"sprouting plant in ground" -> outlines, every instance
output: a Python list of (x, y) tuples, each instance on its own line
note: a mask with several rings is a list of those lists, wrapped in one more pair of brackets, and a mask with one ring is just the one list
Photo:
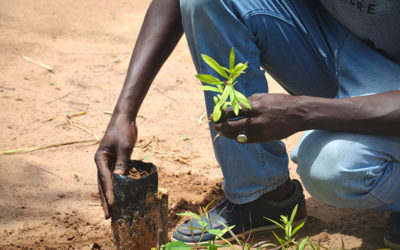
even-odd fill
[[(208, 210), (210, 206), (214, 201), (214, 198), (205, 208), (200, 210), (200, 214), (196, 214), (192, 212), (179, 213), (176, 215), (183, 216), (187, 216), (195, 220), (199, 224), (201, 228), (193, 227), (193, 220), (190, 221), (190, 226), (185, 229), (189, 229), (192, 235), (194, 234), (194, 230), (199, 230), (202, 232), (200, 237), (198, 241), (194, 246), (198, 248), (200, 247), (208, 249), (216, 249), (223, 245), (216, 245), (214, 241), (210, 241), (206, 243), (200, 244), (205, 233), (208, 233), (214, 235), (216, 240), (221, 240), (225, 242), (225, 247), (226, 245), (231, 246), (230, 242), (222, 237), (225, 233), (232, 229), (235, 226), (223, 228), (223, 230), (219, 229), (212, 229), (212, 225), (216, 223), (220, 215), (223, 211), (222, 209), (220, 213), (213, 221), (208, 215)], [(210, 229), (206, 228), (210, 225)], [(169, 243), (173, 245), (173, 242)]]
[[(161, 247), (153, 248), (151, 250), (187, 250), (200, 249), (215, 250), (220, 248), (238, 250), (247, 250), (254, 249), (258, 250), (263, 249), (272, 249), (270, 247), (274, 247), (273, 249), (277, 249), (275, 244), (269, 243), (268, 242), (258, 246), (253, 246), (248, 242), (251, 237), (244, 234), (239, 236), (232, 232), (234, 225), (229, 227), (220, 221), (219, 221), (224, 227), (224, 229), (207, 229), (208, 225), (212, 225), (218, 221), (219, 216), (212, 221), (207, 215), (208, 209), (214, 200), (205, 207), (205, 208), (200, 211), (200, 214), (196, 214), (191, 212), (180, 213), (176, 214), (182, 216), (187, 216), (197, 221), (201, 228), (197, 228), (193, 226), (193, 222), (188, 228), (193, 236), (195, 230), (200, 230), (202, 233), (200, 238), (197, 243), (190, 245), (184, 242), (178, 240), (169, 242)], [(294, 235), (304, 226), (305, 222), (302, 222), (295, 227), (293, 222), (298, 208), (297, 204), (292, 211), (290, 218), (285, 215), (281, 215), (280, 223), (265, 217), (283, 230), (285, 235), (282, 239), (273, 231), (272, 233), (278, 241), (282, 250), (294, 249), (299, 250), (309, 249), (314, 250), (329, 250), (333, 248), (320, 245), (320, 242), (313, 242), (308, 236), (302, 239), (300, 243), (297, 243), (294, 239)], [(215, 239), (224, 242), (223, 244), (217, 244), (216, 240), (205, 243), (200, 243), (202, 238), (205, 233), (216, 235)], [(222, 236), (227, 233), (230, 234), (235, 242), (235, 246)], [(346, 249), (342, 238), (342, 245), (340, 250), (346, 250)], [(378, 249), (381, 250), (389, 250), (387, 249)]]
[[(201, 235), (199, 240), (192, 245), (189, 245), (184, 242), (178, 240), (169, 242), (159, 248), (153, 248), (152, 250), (160, 249), (165, 250), (181, 250), (202, 249), (213, 250), (218, 249), (222, 247), (224, 248), (231, 247), (231, 249), (235, 249), (229, 241), (222, 237), (227, 233), (229, 233), (240, 247), (241, 250), (250, 250), (251, 246), (243, 236), (244, 241), (240, 240), (231, 230), (236, 226), (228, 226), (218, 220), (219, 216), (223, 211), (222, 209), (220, 213), (213, 221), (208, 215), (208, 209), (215, 199), (214, 199), (203, 209), (201, 209), (200, 214), (198, 214), (191, 212), (179, 213), (176, 215), (182, 216), (186, 216), (195, 220), (201, 227), (195, 227), (192, 219), (190, 226), (186, 228), (190, 230), (193, 237), (194, 233), (194, 230), (201, 230)], [(201, 243), (203, 237), (205, 233), (211, 234), (215, 236), (215, 240), (209, 241), (205, 243)], [(211, 226), (218, 222), (220, 223), (225, 227), (222, 229), (213, 229)], [(222, 244), (220, 243), (222, 240)]]
[(230, 52), (229, 61), (229, 68), (224, 67), (222, 66), (212, 58), (206, 55), (202, 54), (201, 56), (204, 61), (220, 75), (224, 79), (220, 80), (220, 79), (208, 74), (200, 74), (196, 75), (197, 80), (198, 79), (205, 84), (199, 88), (204, 91), (210, 91), (218, 93), (214, 98), (215, 105), (213, 111), (213, 121), (216, 122), (221, 118), (222, 110), (230, 106), (237, 117), (241, 108), (242, 110), (242, 105), (249, 109), (252, 109), (245, 95), (234, 89), (234, 87), (237, 83), (236, 79), (243, 73), (244, 73), (248, 66), (248, 63), (239, 63), (235, 66), (235, 55), (233, 47)]
[(280, 238), (273, 230), (273, 234), (280, 244), (283, 250), (284, 250), (291, 246), (291, 245), (295, 245), (297, 250), (304, 250), (308, 241), (308, 237), (304, 238), (299, 245), (293, 238), (294, 236), (298, 231), (300, 229), (304, 226), (305, 222), (304, 221), (295, 227), (294, 227), (293, 223), (295, 216), (297, 212), (298, 205), (296, 205), (293, 210), (290, 217), (283, 215), (279, 216), (281, 217), (280, 222), (278, 222), (266, 217), (264, 218), (272, 222), (282, 229), (283, 229), (285, 234), (284, 238)]
[(74, 178), (78, 183), (80, 180), (80, 176), (78, 174), (74, 174)]

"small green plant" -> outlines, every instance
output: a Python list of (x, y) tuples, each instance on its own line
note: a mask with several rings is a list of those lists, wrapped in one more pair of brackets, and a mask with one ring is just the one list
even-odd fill
[(212, 58), (206, 55), (202, 54), (201, 56), (204, 61), (220, 75), (223, 79), (221, 80), (211, 75), (207, 74), (199, 74), (195, 77), (206, 85), (201, 86), (200, 90), (206, 91), (210, 91), (218, 93), (214, 98), (215, 105), (213, 111), (213, 121), (216, 122), (221, 118), (222, 110), (230, 106), (231, 106), (235, 115), (238, 116), (239, 112), (242, 108), (241, 104), (247, 108), (252, 109), (245, 95), (234, 89), (234, 87), (237, 83), (236, 79), (243, 73), (244, 73), (247, 68), (248, 63), (239, 63), (235, 66), (235, 55), (233, 47), (230, 52), (229, 61), (229, 68), (228, 68), (222, 66)]
[(308, 237), (304, 238), (299, 245), (293, 238), (297, 231), (303, 227), (305, 223), (304, 221), (294, 228), (293, 227), (293, 221), (297, 212), (298, 206), (299, 205), (296, 205), (293, 210), (289, 220), (289, 216), (281, 215), (281, 220), (280, 218), (281, 223), (265, 217), (264, 218), (272, 222), (284, 230), (285, 234), (284, 238), (280, 238), (273, 230), (272, 232), (280, 244), (283, 250), (284, 250), (291, 246), (291, 245), (295, 245), (297, 250), (304, 250), (308, 241)]
[[(236, 226), (228, 226), (221, 222), (225, 229), (207, 229), (208, 225), (212, 225), (218, 221), (219, 215), (213, 222), (207, 216), (207, 211), (214, 200), (201, 210), (200, 214), (196, 214), (191, 212), (179, 213), (177, 215), (190, 217), (197, 221), (201, 228), (194, 227), (192, 222), (188, 228), (193, 236), (194, 230), (201, 230), (202, 234), (198, 242), (191, 245), (181, 241), (171, 241), (166, 244), (156, 248), (152, 248), (152, 250), (190, 250), (199, 249), (216, 250), (220, 248), (238, 250), (236, 249), (247, 250), (254, 249), (258, 250), (265, 249), (271, 249), (268, 247), (275, 247), (272, 249), (277, 249), (275, 244), (269, 243), (265, 243), (257, 247), (251, 245), (248, 241), (249, 238), (244, 235), (237, 237), (231, 230)], [(302, 250), (306, 249), (308, 243), (308, 249), (315, 250), (325, 249), (328, 250), (332, 249), (332, 247), (327, 248), (323, 246), (318, 242), (314, 242), (307, 237), (303, 238), (301, 242), (297, 243), (293, 237), (304, 225), (305, 221), (294, 227), (293, 223), (297, 210), (298, 206), (296, 205), (291, 214), (290, 219), (288, 216), (282, 215), (281, 216), (280, 222), (275, 221), (268, 218), (264, 218), (275, 224), (284, 231), (285, 235), (282, 239), (273, 231), (274, 236), (278, 241), (280, 245), (279, 249), (286, 250), (291, 249)], [(215, 240), (204, 243), (201, 243), (201, 238), (205, 233), (209, 233), (215, 235)], [(227, 233), (229, 233), (235, 241), (235, 243), (239, 248), (233, 245), (222, 236)], [(340, 250), (345, 250), (343, 239), (342, 240), (342, 245)], [(224, 244), (217, 244), (216, 240), (222, 240)], [(389, 250), (387, 249), (378, 249), (381, 250)]]
[[(210, 241), (206, 243), (200, 244), (205, 233), (208, 233), (216, 236), (215, 239), (217, 240), (221, 239), (223, 241), (230, 247), (231, 243), (222, 237), (225, 233), (232, 229), (234, 226), (224, 228), (223, 230), (219, 229), (212, 229), (212, 225), (216, 223), (219, 217), (219, 214), (213, 221), (207, 216), (207, 212), (210, 206), (214, 202), (214, 198), (205, 208), (201, 210), (199, 215), (192, 212), (179, 213), (176, 215), (183, 216), (187, 216), (196, 220), (196, 221), (202, 228), (198, 228), (193, 226), (192, 220), (189, 228), (185, 228), (190, 230), (192, 236), (195, 230), (201, 230), (202, 233), (198, 241), (195, 245), (197, 247), (206, 247), (206, 249), (216, 249), (222, 245), (216, 245), (214, 241)], [(209, 225), (211, 229), (206, 229)], [(172, 241), (171, 244), (175, 244)], [(222, 209), (220, 215), (223, 211)]]
[[(230, 234), (241, 248), (243, 250), (251, 250), (251, 245), (244, 239), (243, 241), (238, 238), (231, 230), (236, 226), (231, 226), (229, 227), (220, 221), (219, 222), (225, 227), (222, 229), (213, 229), (212, 226), (214, 224), (218, 221), (219, 216), (223, 211), (222, 209), (220, 213), (213, 221), (207, 216), (207, 212), (210, 206), (214, 202), (215, 198), (203, 209), (201, 209), (200, 214), (198, 214), (191, 212), (179, 213), (176, 215), (182, 216), (186, 216), (191, 218), (195, 220), (202, 227), (194, 227), (192, 220), (190, 225), (188, 228), (193, 236), (195, 230), (199, 230), (202, 232), (199, 240), (192, 245), (189, 245), (184, 242), (178, 240), (176, 241), (171, 241), (164, 245), (159, 248), (153, 248), (152, 250), (160, 249), (165, 250), (183, 250), (200, 249), (215, 250), (221, 248), (232, 247), (232, 244), (228, 240), (222, 237), (227, 233)], [(215, 236), (215, 240), (209, 241), (205, 243), (201, 241), (205, 233), (211, 234)], [(206, 228), (210, 225), (210, 229)]]

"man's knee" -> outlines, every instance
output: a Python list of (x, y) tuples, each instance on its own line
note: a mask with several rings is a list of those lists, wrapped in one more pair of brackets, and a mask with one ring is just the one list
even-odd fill
[(338, 207), (355, 208), (374, 208), (384, 205), (377, 195), (377, 190), (382, 189), (385, 184), (384, 179), (390, 179), (388, 171), (391, 171), (388, 161), (374, 154), (365, 143), (355, 139), (358, 135), (339, 133), (324, 131), (314, 131), (307, 136), (302, 142), (299, 148), (298, 155), (298, 172), (307, 191), (316, 199)]

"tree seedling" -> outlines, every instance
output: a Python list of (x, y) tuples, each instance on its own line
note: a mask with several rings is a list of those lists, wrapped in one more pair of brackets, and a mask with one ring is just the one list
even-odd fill
[(206, 74), (200, 74), (196, 75), (197, 80), (198, 79), (205, 84), (199, 88), (201, 89), (199, 90), (216, 92), (218, 94), (213, 98), (215, 105), (213, 111), (213, 121), (218, 122), (221, 117), (222, 111), (229, 106), (231, 106), (234, 113), (237, 117), (239, 114), (239, 110), (243, 109), (242, 108), (242, 104), (245, 108), (252, 109), (245, 95), (236, 90), (235, 90), (234, 86), (239, 82), (235, 80), (243, 73), (244, 73), (248, 66), (248, 62), (244, 63), (239, 63), (235, 66), (235, 55), (233, 47), (230, 52), (229, 61), (229, 68), (224, 67), (222, 66), (212, 58), (206, 55), (201, 54), (202, 59), (213, 69), (222, 77), (222, 80), (212, 75)]
[(285, 233), (285, 234), (284, 238), (282, 238), (278, 237), (276, 233), (273, 230), (272, 232), (280, 244), (282, 249), (284, 250), (289, 248), (292, 244), (295, 245), (297, 250), (304, 250), (306, 246), (307, 240), (308, 242), (308, 237), (304, 238), (299, 245), (293, 238), (297, 231), (303, 227), (305, 223), (304, 221), (302, 222), (294, 228), (293, 229), (294, 224), (293, 223), (295, 216), (297, 212), (298, 205), (296, 205), (293, 210), (290, 217), (283, 215), (279, 216), (281, 217), (280, 222), (275, 221), (266, 217), (263, 217), (266, 219), (272, 222), (282, 229)]

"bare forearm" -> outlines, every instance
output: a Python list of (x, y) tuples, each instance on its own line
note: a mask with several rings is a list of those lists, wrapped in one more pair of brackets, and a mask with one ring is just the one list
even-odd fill
[(179, 0), (153, 0), (147, 12), (133, 52), (128, 71), (122, 91), (115, 108), (114, 113), (118, 114), (127, 115), (131, 120), (135, 118), (146, 94), (150, 86), (156, 75), (177, 44), (183, 33), (179, 3)]
[(374, 95), (341, 99), (333, 99), (306, 97), (298, 97), (298, 104), (295, 109), (294, 116), (301, 119), (302, 126), (304, 130), (309, 129), (320, 129), (340, 131), (372, 134), (390, 136), (400, 136), (400, 91), (397, 90)]

